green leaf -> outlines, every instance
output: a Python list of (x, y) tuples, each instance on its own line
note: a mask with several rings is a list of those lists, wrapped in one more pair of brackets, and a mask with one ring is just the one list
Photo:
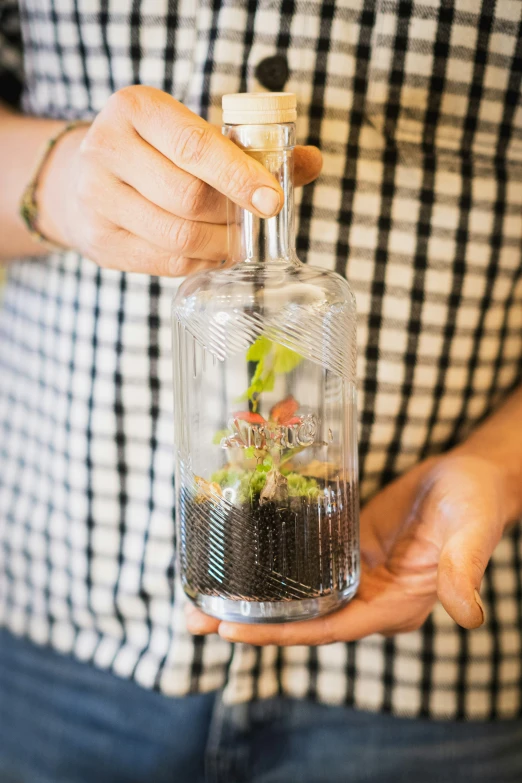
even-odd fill
[(253, 376), (252, 377), (251, 385), (253, 385), (261, 381), (262, 374), (264, 369), (264, 363), (263, 359), (260, 359), (257, 363), (256, 369)]
[(275, 344), (274, 350), (275, 360), (274, 358), (273, 371), (277, 374), (283, 374), (291, 372), (296, 367), (300, 364), (303, 359), (303, 357), (296, 352), (282, 345)]
[(264, 363), (262, 359), (260, 359), (257, 364), (256, 369), (252, 378), (251, 383), (246, 392), (235, 401), (240, 402), (253, 399), (254, 394), (259, 393), (264, 390), (261, 378), (264, 367)]
[(259, 361), (265, 357), (270, 351), (273, 344), (268, 338), (261, 336), (249, 347), (246, 356), (247, 361)]
[(264, 336), (260, 336), (248, 349), (246, 355), (247, 361), (258, 362), (248, 390), (236, 400), (242, 402), (248, 400), (253, 401), (256, 407), (258, 397), (264, 392), (273, 391), (277, 375), (291, 372), (304, 359), (297, 352), (273, 342)]
[(261, 455), (265, 454), (264, 458), (256, 466), (256, 471), (262, 473), (266, 473), (273, 468), (273, 460), (271, 456), (265, 452), (258, 451), (258, 455)]
[(253, 400), (254, 395), (258, 395), (265, 391), (271, 391), (274, 389), (275, 381), (275, 375), (272, 369), (263, 377), (264, 366), (264, 362), (261, 358), (258, 363), (250, 385), (245, 394), (238, 400), (241, 401), (248, 399)]
[(262, 382), (262, 391), (273, 391), (275, 383), (275, 374), (272, 369), (265, 377)]
[(244, 455), (246, 459), (250, 459), (254, 458), (255, 454), (255, 450), (253, 446), (244, 449)]

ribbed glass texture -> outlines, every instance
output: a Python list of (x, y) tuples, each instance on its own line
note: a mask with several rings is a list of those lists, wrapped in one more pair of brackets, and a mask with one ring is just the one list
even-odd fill
[(265, 221), (232, 204), (229, 209), (229, 246), (233, 267), (192, 276), (181, 285), (172, 305), (174, 376), (178, 550), (181, 581), (188, 596), (207, 613), (222, 618), (248, 622), (273, 622), (317, 616), (339, 606), (354, 596), (359, 580), (358, 499), (355, 368), (356, 352), (355, 300), (347, 282), (335, 273), (302, 265), (295, 253), (293, 185), (294, 125), (225, 126), (223, 133), (260, 161), (278, 178), (286, 197), (280, 215)]

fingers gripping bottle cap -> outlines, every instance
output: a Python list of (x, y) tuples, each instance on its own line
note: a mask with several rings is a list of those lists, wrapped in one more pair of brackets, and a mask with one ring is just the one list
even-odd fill
[(260, 93), (245, 93), (227, 94), (222, 97), (223, 122), (230, 125), (291, 123), (296, 121), (296, 95), (291, 93)]

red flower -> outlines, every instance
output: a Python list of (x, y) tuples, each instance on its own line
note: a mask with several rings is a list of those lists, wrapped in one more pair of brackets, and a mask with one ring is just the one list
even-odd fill
[(267, 422), (260, 414), (248, 411), (243, 412), (238, 412), (234, 414), (234, 419), (244, 420), (251, 424), (262, 424)]
[(301, 423), (301, 417), (295, 415), (299, 407), (299, 403), (290, 395), (273, 406), (270, 412), (270, 416), (268, 421), (259, 414), (249, 411), (241, 411), (234, 414), (234, 420), (243, 420), (250, 424), (275, 424), (281, 426), (290, 426)]
[(270, 419), (277, 424), (284, 426), (290, 426), (294, 424), (300, 423), (301, 419), (295, 415), (299, 407), (299, 404), (292, 395), (291, 395), (274, 405), (270, 412)]

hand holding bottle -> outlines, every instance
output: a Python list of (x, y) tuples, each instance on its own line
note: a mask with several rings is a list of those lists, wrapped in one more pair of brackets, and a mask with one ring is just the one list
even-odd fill
[(454, 620), (466, 628), (475, 628), (484, 622), (484, 612), (478, 591), (486, 566), (508, 523), (513, 517), (504, 475), (491, 461), (474, 456), (457, 454), (427, 460), (402, 476), (375, 496), (361, 512), (361, 536), (362, 576), (358, 594), (345, 608), (331, 614), (307, 621), (274, 625), (248, 625), (219, 622), (191, 606), (187, 608), (188, 629), (196, 634), (217, 632), (227, 640), (258, 645), (320, 645), (340, 641), (352, 641), (377, 633), (393, 635), (418, 629), (424, 622), (439, 599)]
[(178, 575), (184, 591), (195, 604), (213, 616), (237, 622), (304, 620), (342, 605), (354, 595), (359, 582), (358, 507), (355, 417), (355, 299), (347, 281), (332, 271), (301, 263), (296, 252), (293, 190), (295, 142), (296, 96), (291, 93), (242, 93), (223, 96), (223, 134), (268, 169), (284, 189), (284, 204), (277, 215), (267, 221), (236, 205), (229, 212), (230, 259), (235, 268), (202, 273), (185, 281), (178, 289), (172, 305), (175, 429), (177, 543), (179, 547)]
[[(203, 120), (166, 93), (150, 87), (131, 86), (114, 94), (89, 128), (78, 128), (65, 135), (52, 152), (42, 173), (39, 189), (39, 228), (51, 240), (76, 249), (103, 267), (157, 275), (181, 276), (221, 264), (227, 253), (226, 198), (262, 217), (275, 216), (281, 207), (283, 195), (280, 186), (268, 171), (221, 134), (219, 129)], [(314, 179), (321, 169), (321, 154), (315, 147), (297, 147), (295, 156), (297, 185), (302, 185)]]

